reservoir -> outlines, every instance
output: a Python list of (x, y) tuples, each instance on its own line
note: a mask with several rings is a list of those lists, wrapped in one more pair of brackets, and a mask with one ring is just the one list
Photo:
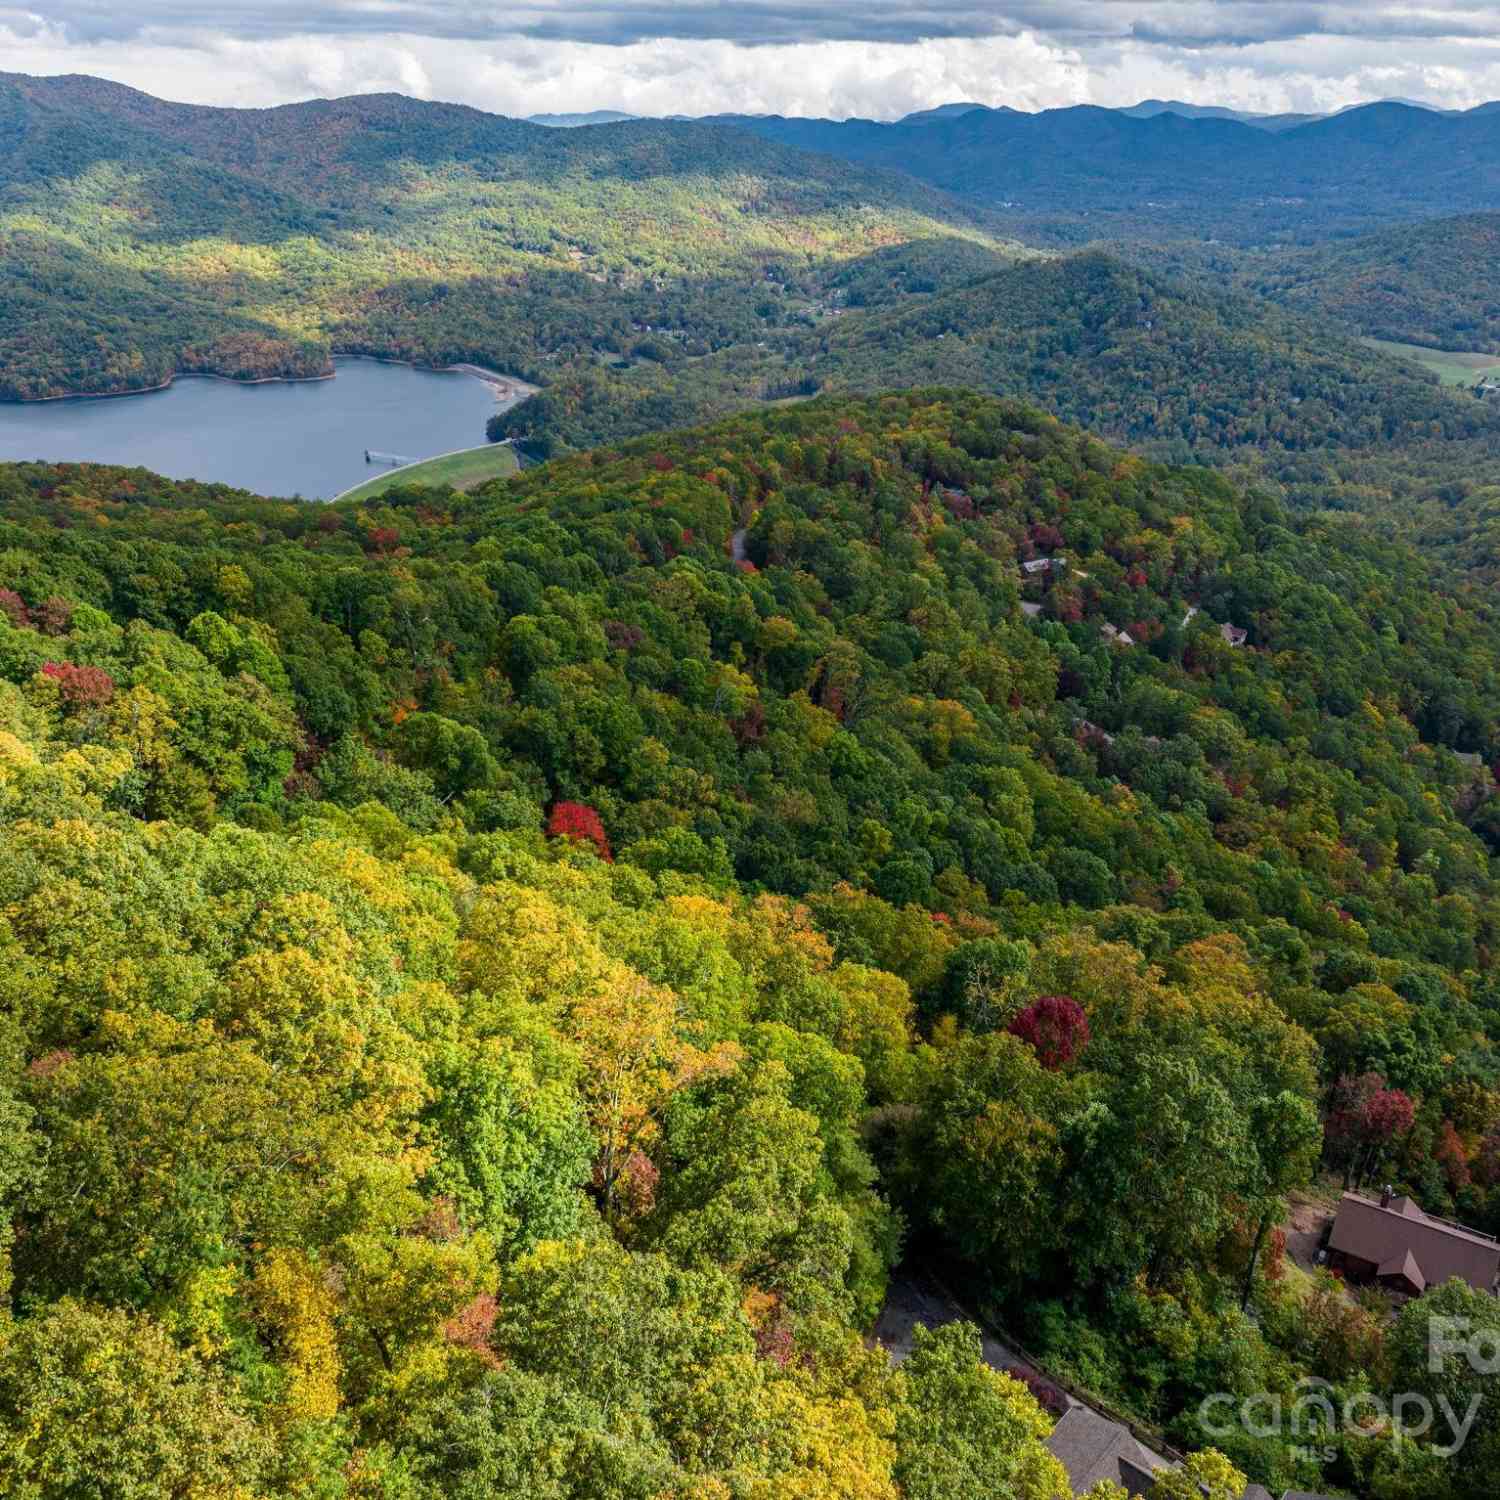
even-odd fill
[(180, 377), (166, 390), (122, 397), (0, 404), (0, 461), (82, 461), (149, 468), (168, 477), (225, 483), (269, 496), (327, 499), (383, 471), (365, 463), (366, 448), (415, 460), (483, 444), (487, 419), (532, 389), (516, 383), (510, 391), (468, 373), (431, 371), (363, 359), (340, 359), (333, 379), (290, 383), (240, 384), (212, 378)]

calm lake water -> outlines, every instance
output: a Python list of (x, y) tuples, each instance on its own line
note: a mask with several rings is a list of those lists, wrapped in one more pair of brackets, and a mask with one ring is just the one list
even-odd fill
[(367, 360), (339, 360), (334, 380), (244, 385), (213, 379), (181, 377), (165, 391), (117, 398), (0, 405), (0, 460), (86, 461), (145, 467), (170, 477), (227, 483), (269, 496), (330, 497), (381, 471), (364, 463), (366, 446), (416, 460), (485, 442), (485, 423), (498, 407), (491, 387), (477, 377), (455, 372), (437, 373)]

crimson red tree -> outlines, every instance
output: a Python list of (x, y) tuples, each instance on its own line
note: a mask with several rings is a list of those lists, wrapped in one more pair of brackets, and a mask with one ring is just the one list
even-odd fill
[(31, 617), (27, 606), (19, 594), (9, 588), (0, 588), (0, 612), (14, 628), (29, 628), (31, 624)]
[(1344, 1187), (1359, 1186), (1397, 1135), (1411, 1129), (1415, 1112), (1413, 1101), (1401, 1090), (1388, 1088), (1381, 1075), (1369, 1071), (1363, 1075), (1341, 1077), (1334, 1086), (1331, 1106), (1325, 1126), (1325, 1139), (1331, 1160), (1344, 1168)]
[(598, 813), (591, 806), (571, 801), (560, 801), (554, 805), (547, 826), (547, 833), (551, 836), (592, 843), (602, 859), (612, 862), (612, 854), (607, 836)]
[(1085, 1012), (1077, 1001), (1066, 995), (1041, 996), (1016, 1015), (1010, 1024), (1009, 1031), (1032, 1047), (1042, 1066), (1055, 1070), (1071, 1061), (1089, 1043), (1091, 1032)]

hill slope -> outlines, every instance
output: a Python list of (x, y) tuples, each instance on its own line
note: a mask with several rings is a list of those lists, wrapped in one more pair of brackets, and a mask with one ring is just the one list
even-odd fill
[(1135, 270), (1106, 256), (1090, 254), (1002, 271), (908, 309), (877, 310), (863, 320), (843, 319), (807, 342), (811, 369), (832, 388), (875, 389), (898, 366), (913, 383), (941, 382), (1024, 396), (1043, 403), (1063, 418), (1178, 459), (1251, 447), (1268, 451), (1400, 444), (1415, 435), (1467, 436), (1497, 423), (1473, 402), (1452, 400), (1322, 327), (1285, 317), (1263, 303)]
[(249, 112), (174, 105), (95, 79), (0, 78), (0, 397), (144, 389), (183, 367), (239, 376), (305, 374), (325, 367), (331, 349), (445, 362), (469, 358), (537, 378), (558, 357), (630, 354), (649, 326), (703, 349), (754, 336), (762, 321), (757, 309), (786, 289), (814, 296), (827, 269), (851, 257), (920, 238), (963, 238), (1000, 250), (969, 211), (905, 177), (847, 167), (712, 125), (647, 121), (600, 130), (562, 131), (386, 94)]
[(1466, 395), (1455, 395), (1371, 350), (1332, 324), (1294, 316), (1265, 301), (1147, 272), (1100, 252), (976, 272), (956, 286), (900, 297), (888, 289), (873, 307), (846, 299), (841, 312), (810, 331), (793, 325), (755, 350), (733, 349), (703, 361), (673, 360), (614, 379), (559, 377), (553, 388), (496, 420), (493, 431), (539, 445), (584, 445), (762, 400), (826, 390), (865, 392), (928, 383), (960, 385), (1035, 400), (1062, 417), (1176, 461), (1269, 455), (1273, 470), (1287, 453), (1394, 450), (1411, 443), (1448, 443), (1500, 432), (1500, 415)]
[(1435, 348), (1500, 353), (1500, 214), (1479, 214), (1396, 227), (1350, 241), (1329, 243), (1285, 257), (1268, 271), (1248, 273), (1243, 281), (1256, 291), (1293, 307), (1316, 310), (1336, 317), (1374, 337)]
[[(1244, 732), (1292, 746), (1323, 714), (1345, 719), (1376, 689), (1428, 738), (1455, 749), (1500, 752), (1495, 668), (1483, 626), (1416, 584), (1421, 566), (1318, 519), (1294, 523), (1269, 500), (1247, 499), (1205, 470), (1165, 470), (1114, 452), (1026, 408), (977, 396), (914, 393), (862, 402), (823, 400), (555, 463), (432, 505), (427, 492), (392, 489), (372, 506), (299, 507), (223, 500), (190, 486), (170, 487), (162, 510), (125, 475), (39, 466), (12, 470), (6, 536), (33, 558), (31, 591), (82, 580), (102, 598), (184, 624), (221, 594), (213, 569), (232, 564), (278, 642), (308, 727), (324, 743), (354, 732), (385, 732), (401, 702), (467, 719), (504, 750), (511, 777), (541, 797), (579, 797), (597, 805), (619, 849), (682, 821), (722, 846), (740, 875), (799, 895), (843, 878), (865, 883), (908, 851), (859, 844), (861, 819), (896, 825), (903, 786), (928, 805), (947, 783), (1019, 733), (1070, 734), (1077, 714), (1112, 730), (1129, 728), (1133, 687), (1153, 682), (1177, 696), (1166, 723), (1218, 699), (1222, 688), (1277, 697)], [(934, 825), (916, 839), (983, 889), (964, 887), (982, 907), (1004, 890), (1010, 862), (987, 864), (1013, 842), (979, 813), (975, 829), (955, 844)], [(1071, 562), (1038, 597), (1062, 628), (1038, 630), (1022, 619), (1016, 558), (1051, 547)], [(1145, 877), (1129, 838), (1110, 848), (1111, 890)], [(1213, 620), (1244, 625), (1261, 651), (1217, 652)], [(1099, 640), (1102, 622), (1127, 628), (1148, 646), (1119, 653)], [(845, 766), (824, 737), (842, 725), (864, 748)], [(1190, 783), (1225, 818), (1246, 810), (1202, 781)], [(796, 786), (814, 796), (817, 817), (795, 817), (783, 797)], [(1362, 597), (1359, 614), (1390, 622), (1399, 647), (1339, 602)], [(1237, 867), (1238, 855), (1202, 844), (1209, 869)], [(738, 528), (749, 563), (737, 569), (727, 560)], [(155, 576), (184, 578), (175, 598), (161, 595)], [(102, 499), (108, 526), (77, 526)], [(1191, 801), (1163, 788), (1165, 817)], [(1179, 622), (1190, 603), (1206, 617), (1188, 630)], [(1447, 943), (1449, 936), (1412, 930), (1414, 943)], [(1298, 583), (1286, 568), (1309, 546)], [(1045, 836), (1029, 859), (1046, 867)], [(1182, 824), (1179, 849), (1198, 848)]]
[[(1318, 1161), (1321, 1099), (1378, 1099), (1399, 1133), (1329, 1114), (1327, 1164), (1408, 1184), (1427, 1206), (1495, 1224), (1491, 1143), (1471, 1126), (1497, 1106), (1500, 797), (1500, 630), (1491, 601), (1446, 596), (1418, 556), (1196, 471), (1156, 467), (1012, 402), (921, 391), (869, 401), (819, 401), (572, 458), (469, 493), (394, 490), (372, 505), (304, 506), (93, 466), (0, 466), (0, 1108), (7, 1123), (0, 1209), (16, 1292), (0, 1353), (0, 1470), (11, 1488), (77, 1472), (102, 1486), (407, 1496), (745, 1494), (948, 1500), (957, 1492), (1059, 1494), (1032, 1398), (979, 1364), (972, 1334), (924, 1342), (900, 1374), (861, 1345), (906, 1221), (1061, 1367), (1196, 1447), (1198, 1402), (1226, 1379), (1398, 1381), (1366, 1319), (1343, 1315), (1331, 1351), (1306, 1333), (1337, 1288), (1304, 1286), (1247, 1248)], [(1266, 1485), (1351, 1486), (1369, 1464), (1363, 1433), (1307, 1448), (1229, 1435), (1235, 1458)], [(1452, 1493), (1483, 1493), (1482, 1459)]]

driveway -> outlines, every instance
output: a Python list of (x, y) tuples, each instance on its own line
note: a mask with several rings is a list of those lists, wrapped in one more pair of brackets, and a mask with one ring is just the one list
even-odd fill
[[(891, 1278), (886, 1302), (875, 1328), (874, 1336), (886, 1349), (895, 1363), (901, 1363), (912, 1350), (915, 1327), (919, 1325), (933, 1329), (958, 1321), (976, 1322), (948, 1294), (936, 1280), (919, 1270), (900, 1271)], [(1046, 1376), (980, 1324), (983, 1358), (991, 1367), (1003, 1371), (1019, 1369), (1052, 1384)], [(1070, 1406), (1078, 1403), (1064, 1392), (1059, 1392)]]
[(1295, 1264), (1310, 1274), (1317, 1269), (1317, 1255), (1323, 1233), (1334, 1215), (1326, 1203), (1301, 1193), (1294, 1193), (1288, 1196), (1289, 1210), (1287, 1219), (1281, 1227), (1286, 1237), (1286, 1253)]

